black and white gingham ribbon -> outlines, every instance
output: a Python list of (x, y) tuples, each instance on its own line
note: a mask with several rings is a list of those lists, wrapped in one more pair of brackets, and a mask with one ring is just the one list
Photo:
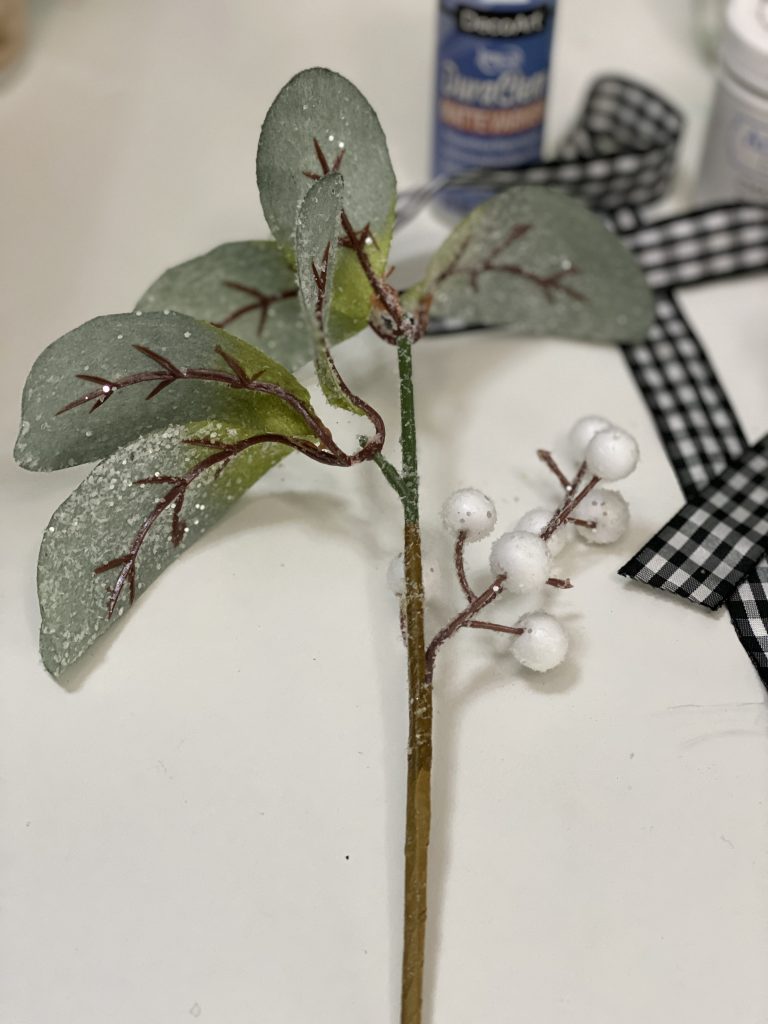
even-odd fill
[(478, 187), (487, 192), (500, 191), (514, 185), (531, 184), (557, 187), (581, 198), (595, 209), (612, 211), (624, 206), (641, 206), (657, 200), (667, 191), (675, 166), (676, 151), (683, 125), (681, 114), (661, 97), (637, 82), (614, 76), (598, 78), (591, 89), (578, 123), (560, 148), (559, 157), (556, 161), (518, 168), (486, 168), (462, 173), (453, 177), (437, 177), (421, 188), (401, 193), (397, 205), (398, 224), (402, 226), (436, 195), (454, 188)]
[(714, 609), (720, 607), (763, 556), (768, 544), (768, 435), (754, 447), (749, 448), (682, 508), (621, 570), (621, 574), (666, 591), (684, 596), (693, 602)]
[(688, 502), (620, 571), (621, 575), (679, 595), (711, 609), (726, 605), (739, 639), (767, 687), (768, 675), (768, 437), (749, 448), (736, 415), (703, 348), (677, 307), (672, 290), (677, 286), (699, 284), (750, 271), (768, 270), (768, 207), (731, 204), (696, 211), (652, 224), (644, 224), (636, 209), (617, 210), (614, 220), (628, 247), (633, 250), (656, 293), (656, 320), (645, 343), (624, 348), (625, 358), (653, 416), (662, 441)]
[(768, 268), (768, 207), (732, 204), (706, 208), (652, 223), (645, 222), (637, 208), (662, 197), (670, 182), (683, 121), (678, 111), (659, 96), (635, 82), (613, 77), (599, 79), (590, 92), (583, 114), (554, 162), (523, 168), (469, 172), (451, 180), (437, 179), (423, 189), (402, 196), (397, 210), (401, 224), (443, 188), (477, 186), (496, 191), (517, 184), (540, 184), (564, 189), (605, 214), (639, 262), (656, 297), (656, 320), (645, 342), (624, 348), (627, 364), (644, 397), (686, 499), (686, 505), (619, 571), (622, 575), (678, 595), (710, 609), (726, 605), (739, 639), (768, 688), (768, 438), (750, 448), (733, 408), (703, 348), (676, 305), (674, 289)]

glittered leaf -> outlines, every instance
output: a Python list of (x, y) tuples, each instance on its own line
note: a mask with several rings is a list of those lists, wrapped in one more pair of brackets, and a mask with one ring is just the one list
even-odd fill
[(515, 187), (482, 204), (458, 225), (430, 262), (425, 280), (406, 294), (405, 303), (414, 310), (421, 296), (432, 293), (431, 317), (433, 330), (505, 324), (517, 335), (559, 335), (573, 338), (627, 342), (644, 338), (652, 318), (652, 300), (642, 274), (624, 245), (580, 201), (556, 191), (533, 187)]
[(224, 244), (203, 255), (169, 269), (150, 286), (135, 306), (143, 311), (170, 309), (212, 323), (253, 344), (293, 372), (312, 359), (313, 342), (298, 301), (295, 274), (273, 241), (244, 241)]
[[(366, 252), (376, 272), (384, 272), (394, 223), (395, 199), (395, 180), (379, 119), (362, 94), (347, 79), (326, 69), (316, 68), (299, 73), (284, 87), (268, 111), (261, 131), (257, 159), (257, 177), (263, 210), (276, 242), (292, 260), (297, 209), (314, 181), (335, 170), (343, 174), (345, 185), (344, 211), (348, 227), (357, 239), (370, 239)], [(345, 247), (340, 253), (336, 272), (337, 294), (334, 317), (347, 320), (346, 335), (362, 328), (367, 321), (372, 291), (351, 248)]]
[[(44, 534), (38, 562), (38, 592), (42, 617), (40, 645), (44, 666), (56, 679), (92, 645), (129, 607), (132, 595), (137, 596), (177, 557), (200, 537), (242, 493), (289, 450), (282, 445), (269, 443), (247, 448), (229, 460), (220, 458), (222, 449), (207, 444), (235, 445), (249, 434), (241, 427), (214, 421), (193, 426), (174, 425), (131, 442), (97, 465), (79, 487), (55, 512)], [(205, 438), (205, 447), (186, 444), (191, 438)], [(204, 461), (220, 461), (198, 472)], [(191, 482), (183, 488), (179, 482), (191, 477)]]
[(327, 400), (333, 405), (353, 413), (362, 414), (361, 409), (351, 401), (348, 391), (341, 380), (329, 352), (334, 334), (334, 281), (338, 250), (337, 240), (340, 228), (340, 214), (343, 206), (344, 184), (340, 174), (331, 173), (313, 184), (301, 204), (297, 217), (295, 244), (298, 283), (307, 321), (313, 330), (315, 342), (315, 365), (319, 382)]
[[(254, 347), (209, 324), (172, 312), (105, 316), (92, 320), (54, 342), (37, 359), (26, 383), (22, 403), (22, 423), (15, 451), (16, 460), (30, 470), (50, 470), (100, 459), (144, 433), (173, 424), (214, 418), (255, 427), (269, 422), (273, 430), (291, 434), (305, 430), (304, 422), (282, 399), (232, 386), (235, 363), (247, 377), (275, 384), (307, 402), (308, 394), (288, 371)], [(188, 378), (196, 370), (206, 370), (223, 377), (223, 382)]]

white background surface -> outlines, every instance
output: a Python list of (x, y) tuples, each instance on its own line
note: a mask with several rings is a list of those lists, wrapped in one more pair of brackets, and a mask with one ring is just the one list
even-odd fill
[[(95, 314), (127, 310), (160, 270), (223, 241), (265, 234), (252, 170), (259, 125), (276, 90), (300, 67), (323, 62), (354, 79), (379, 111), (403, 187), (427, 176), (435, 11), (432, 3), (293, 2), (73, 1), (35, 5), (28, 57), (0, 87), (0, 303), (3, 532), (0, 901), (0, 1020), (5, 1024), (170, 1024), (196, 1018), (216, 1024), (391, 1024), (397, 1017), (406, 704), (395, 608), (384, 587), (385, 566), (398, 547), (397, 506), (371, 466), (343, 474), (290, 459), (266, 477), (216, 530), (175, 565), (61, 689), (36, 660), (35, 549), (50, 514), (83, 475), (82, 469), (37, 477), (14, 468), (9, 458), (23, 380), (35, 356), (51, 340)], [(550, 599), (575, 638), (572, 663), (543, 681), (520, 673), (498, 643), (483, 634), (459, 637), (438, 664), (429, 1004), (434, 1024), (645, 1024), (649, 1021), (768, 1022), (768, 824), (765, 804), (768, 752), (765, 693), (725, 618), (622, 582), (613, 572), (681, 503), (680, 493), (618, 352), (585, 344), (512, 342), (500, 331), (425, 343), (417, 358), (424, 514), (433, 523), (445, 494), (460, 484), (478, 485), (497, 498), (502, 528), (552, 493), (533, 449), (559, 441), (577, 415), (599, 410), (638, 434), (645, 458), (626, 488), (635, 517), (627, 540), (603, 555), (578, 548), (562, 562), (579, 587)], [(561, 0), (550, 121), (553, 139), (569, 124), (591, 76), (609, 70), (638, 75), (679, 102), (690, 118), (678, 202), (690, 187), (712, 83), (692, 44), (686, 3)], [(765, 431), (765, 276), (693, 292), (685, 299), (753, 441)], [(340, 357), (354, 384), (394, 421), (392, 353), (369, 336), (347, 343)], [(439, 229), (426, 217), (400, 238), (400, 258), (419, 256)], [(447, 573), (437, 618), (458, 605), (459, 592)]]

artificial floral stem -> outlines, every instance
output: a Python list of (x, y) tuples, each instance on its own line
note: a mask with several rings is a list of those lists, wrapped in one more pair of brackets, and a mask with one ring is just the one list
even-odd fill
[(401, 1024), (421, 1024), (422, 1018), (427, 902), (428, 851), (431, 817), (432, 721), (432, 688), (427, 684), (424, 627), (424, 591), (423, 587), (418, 492), (418, 473), (412, 369), (412, 344), (410, 339), (401, 336), (397, 342), (400, 384), (402, 470), (399, 489), (404, 515), (404, 578), (403, 612), (408, 668), (409, 709), (405, 839), (403, 955), (401, 993)]

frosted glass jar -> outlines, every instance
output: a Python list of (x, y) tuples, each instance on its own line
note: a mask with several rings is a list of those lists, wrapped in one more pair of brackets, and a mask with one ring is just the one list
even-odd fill
[(696, 198), (699, 203), (736, 199), (768, 203), (768, 0), (732, 0), (726, 12), (726, 26), (721, 48), (721, 61), (718, 84), (702, 161)]

